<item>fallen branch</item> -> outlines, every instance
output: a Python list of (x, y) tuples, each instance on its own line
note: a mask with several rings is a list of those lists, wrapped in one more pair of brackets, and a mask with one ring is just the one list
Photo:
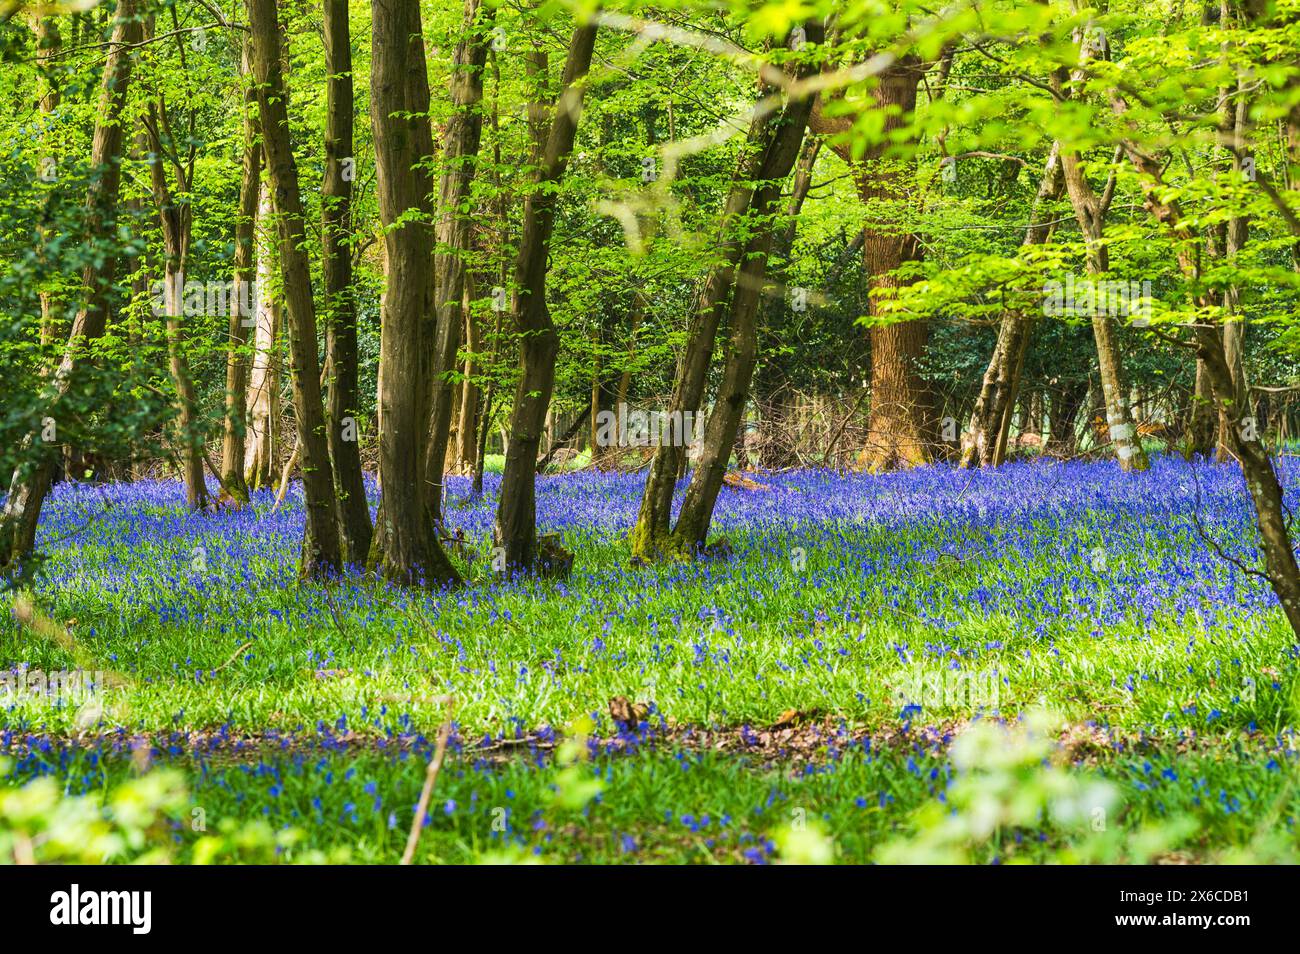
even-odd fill
[(298, 460), (300, 451), (300, 440), (296, 440), (292, 453), (283, 470), (278, 493), (275, 501), (269, 513), (270, 516), (276, 513), (285, 499), (291, 472)]
[(426, 769), (426, 775), (404, 852), (400, 862), (401, 865), (410, 865), (414, 857), (434, 787), (444, 759), (451, 728), (451, 702), (449, 698), (447, 704), (448, 709), (447, 716), (439, 731), (434, 754)]

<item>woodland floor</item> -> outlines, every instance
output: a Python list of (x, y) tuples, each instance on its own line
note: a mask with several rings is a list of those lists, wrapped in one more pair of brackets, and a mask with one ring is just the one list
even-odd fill
[[(112, 486), (60, 485), (49, 504), (39, 545), (48, 558), (35, 592), (42, 607), (74, 636), (71, 649), (0, 622), (0, 659), (30, 670), (100, 669), (122, 678), (81, 706), (27, 697), (0, 707), (0, 748), (10, 756), (12, 781), (52, 774), (69, 794), (93, 793), (149, 764), (178, 767), (207, 823), (250, 817), (301, 830), (303, 847), (346, 850), (353, 861), (393, 862), (400, 855), (448, 695), (454, 702), (451, 752), (438, 781), (417, 859), (431, 863), (473, 860), (765, 862), (781, 856), (782, 830), (811, 818), (842, 861), (870, 861), (883, 843), (924, 828), (924, 805), (943, 805), (960, 774), (948, 746), (964, 726), (1046, 708), (1061, 719), (1054, 760), (1082, 777), (1108, 779), (1122, 794), (1110, 830), (1132, 834), (1177, 820), (1184, 826), (1154, 855), (1158, 861), (1229, 861), (1271, 832), (1295, 855), (1300, 796), (1295, 727), (1300, 649), (1265, 583), (1215, 553), (1253, 561), (1252, 522), (1238, 472), (1161, 456), (1147, 475), (1124, 475), (1111, 463), (1023, 463), (971, 474), (938, 467), (876, 477), (818, 470), (757, 477), (762, 489), (724, 489), (714, 527), (737, 551), (730, 561), (630, 567), (627, 543), (643, 476), (582, 472), (539, 479), (538, 525), (561, 534), (578, 561), (568, 581), (492, 580), (486, 556), (496, 478), (476, 500), (459, 478), (449, 489), (449, 521), (471, 544), (458, 558), (469, 583), (448, 592), (394, 589), (353, 570), (331, 585), (299, 585), (295, 563), (303, 519), (296, 487), (278, 513), (266, 493), (245, 510), (187, 514), (180, 485), (164, 482)], [(975, 861), (1048, 859), (1089, 839), (1087, 828), (1050, 818), (998, 832), (974, 850)], [(586, 716), (588, 772), (604, 785), (584, 804), (565, 806), (555, 746)], [(182, 860), (196, 835), (185, 817), (171, 831)], [(1294, 511), (1300, 470), (1284, 460), (1281, 473)], [(1138, 860), (1123, 842), (1107, 860)]]

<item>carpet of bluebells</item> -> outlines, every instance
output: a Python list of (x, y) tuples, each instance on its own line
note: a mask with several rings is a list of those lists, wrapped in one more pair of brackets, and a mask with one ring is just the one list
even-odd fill
[[(454, 701), (453, 756), (439, 781), (422, 846), (426, 860), (460, 861), (507, 849), (551, 860), (767, 861), (776, 850), (773, 831), (793, 816), (817, 818), (846, 860), (867, 860), (876, 841), (908, 827), (917, 806), (943, 797), (954, 776), (946, 746), (964, 724), (1046, 707), (1066, 721), (1064, 757), (1123, 788), (1125, 827), (1188, 814), (1199, 829), (1174, 851), (1198, 860), (1251, 839), (1261, 826), (1292, 833), (1300, 806), (1293, 721), (1299, 647), (1266, 584), (1248, 569), (1258, 563), (1250, 505), (1237, 469), (1160, 456), (1147, 474), (1124, 475), (1111, 463), (1019, 463), (972, 473), (937, 467), (881, 476), (815, 471), (759, 476), (760, 490), (723, 490), (713, 528), (735, 551), (729, 559), (633, 567), (625, 539), (637, 509), (643, 475), (586, 472), (538, 478), (538, 528), (559, 534), (578, 559), (568, 580), (494, 579), (488, 556), (496, 477), (475, 500), (465, 479), (450, 479), (447, 523), (466, 540), (455, 556), (468, 581), (454, 590), (397, 589), (354, 567), (326, 586), (296, 580), (303, 520), (299, 487), (277, 511), (269, 493), (244, 510), (187, 514), (181, 484), (60, 485), (47, 505), (38, 546), (46, 558), (34, 591), (40, 605), (75, 636), (75, 653), (0, 622), (0, 663), (21, 670), (105, 669), (124, 677), (88, 706), (25, 697), (0, 708), (0, 749), (13, 757), (12, 781), (54, 774), (71, 794), (94, 792), (149, 763), (181, 766), (203, 818), (262, 816), (275, 826), (298, 826), (315, 847), (347, 844), (358, 861), (392, 861), (400, 852), (447, 695)], [(578, 810), (555, 809), (554, 743), (582, 716), (590, 720), (589, 769), (605, 787)], [(1002, 838), (980, 860), (1030, 857), (1073, 836), (1049, 823)], [(616, 696), (644, 705), (639, 725), (615, 722), (608, 705)], [(1296, 509), (1300, 468), (1281, 462), (1289, 507)], [(170, 836), (183, 847), (192, 829), (186, 817)], [(968, 675), (981, 677), (979, 697), (961, 690)]]

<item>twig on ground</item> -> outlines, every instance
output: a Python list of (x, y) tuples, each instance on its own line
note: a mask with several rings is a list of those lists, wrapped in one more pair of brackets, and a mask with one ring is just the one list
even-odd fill
[(403, 866), (411, 864), (417, 847), (433, 790), (444, 759), (451, 728), (452, 704), (448, 698), (447, 707), (447, 717), (439, 731), (434, 754), (426, 769), (426, 775), (404, 852), (400, 862)]

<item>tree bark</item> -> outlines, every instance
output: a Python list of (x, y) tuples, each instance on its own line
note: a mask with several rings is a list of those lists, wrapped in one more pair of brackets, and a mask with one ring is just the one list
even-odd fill
[[(673, 535), (677, 552), (691, 552), (704, 546), (716, 502), (745, 411), (757, 355), (757, 314), (766, 279), (767, 260), (777, 236), (775, 218), (780, 204), (782, 188), (799, 155), (812, 108), (811, 98), (789, 101), (775, 123), (774, 137), (763, 170), (764, 176), (751, 201), (751, 208), (758, 221), (756, 235), (749, 241), (731, 299), (729, 311), (730, 341), (718, 395), (706, 424), (700, 454), (688, 485)], [(822, 22), (813, 19), (803, 26), (809, 43), (823, 43)], [(801, 79), (816, 71), (816, 64), (803, 63), (796, 72)]]
[(1058, 389), (1049, 393), (1048, 412), (1049, 422), (1049, 433), (1047, 449), (1050, 454), (1063, 457), (1071, 456), (1077, 451), (1077, 439), (1076, 435), (1077, 419), (1087, 394), (1087, 385), (1081, 383), (1074, 385), (1063, 385)]
[[(1020, 372), (1035, 323), (1034, 316), (1009, 308), (1001, 316), (998, 339), (983, 380), (967, 431), (962, 436), (962, 450), (959, 466), (963, 468), (997, 466), (1005, 459), (1005, 436), (1009, 430), (1010, 410), (1014, 405), (1020, 382)], [(1043, 208), (1059, 198), (1063, 188), (1062, 168), (1059, 155), (1059, 143), (1053, 143), (1047, 159), (1044, 173), (1030, 211), (1031, 220), (1022, 245), (1033, 246), (1045, 243), (1053, 232), (1050, 211)]]
[[(717, 333), (728, 299), (735, 286), (738, 267), (746, 245), (737, 226), (751, 207), (757, 181), (773, 178), (767, 171), (775, 167), (771, 156), (776, 140), (778, 114), (771, 113), (753, 118), (712, 244), (718, 251), (715, 262), (701, 288), (688, 325), (687, 340), (679, 361), (668, 415), (670, 420), (681, 420), (700, 411)], [(670, 441), (655, 448), (631, 538), (633, 556), (640, 559), (656, 559), (676, 546), (672, 531), (672, 501), (677, 481), (686, 464), (686, 448)], [(776, 88), (765, 81), (760, 87), (759, 103), (776, 93)]]
[[(1230, 409), (1220, 410), (1217, 461), (1223, 463), (1231, 459), (1233, 445), (1230, 433), (1242, 416), (1250, 414), (1248, 403), (1249, 392), (1245, 374), (1244, 358), (1246, 323), (1241, 307), (1239, 286), (1234, 282), (1224, 292), (1222, 305), (1227, 316), (1222, 330), (1225, 358), (1233, 385), (1233, 403)], [(1249, 221), (1244, 215), (1233, 215), (1226, 224), (1224, 239), (1224, 253), (1229, 265), (1234, 265), (1238, 255), (1248, 240)], [(1230, 118), (1236, 142), (1244, 142), (1247, 132), (1248, 99), (1244, 80), (1239, 79), (1236, 85), (1236, 102)], [(1243, 164), (1240, 155), (1232, 155), (1229, 173), (1236, 181), (1243, 177)], [(1226, 0), (1223, 5), (1224, 18), (1231, 15)]]
[[(256, 93), (252, 83), (248, 44), (245, 40), (241, 73), (248, 84), (244, 104), (244, 146), (240, 189), (235, 232), (232, 293), (230, 299), (221, 482), (226, 492), (236, 501), (248, 502), (248, 490), (244, 469), (247, 427), (247, 397), (250, 361), (247, 349), (250, 325), (256, 325), (254, 268), (255, 242), (263, 152), (257, 115)], [(245, 303), (252, 307), (246, 312)]]
[(253, 490), (272, 486), (276, 479), (280, 421), (280, 383), (279, 338), (282, 321), (279, 284), (274, 276), (277, 259), (275, 245), (275, 216), (270, 190), (265, 183), (259, 183), (259, 197), (254, 234), (256, 266), (256, 293), (254, 342), (247, 399), (248, 428), (244, 465), (245, 484)]
[(467, 272), (461, 310), (464, 319), (467, 354), (463, 368), (462, 396), (460, 406), (460, 419), (457, 427), (456, 458), (456, 469), (462, 473), (472, 473), (475, 465), (481, 395), (477, 380), (479, 372), (479, 354), (482, 348), (482, 334), (478, 320), (472, 312), (471, 303), (474, 297), (471, 277)]
[(426, 506), (435, 523), (441, 523), (444, 476), (456, 388), (451, 376), (455, 370), (466, 314), (463, 308), (472, 219), (469, 204), (482, 133), (483, 76), (494, 9), (481, 7), (481, 0), (465, 0), (463, 36), (454, 54), (450, 84), (450, 98), (454, 111), (444, 132), (434, 264), (438, 324), (433, 344), (432, 379), (429, 428), (424, 465), (424, 486)]
[(351, 248), (353, 179), (355, 172), (353, 133), (354, 100), (348, 0), (325, 0), (323, 25), (327, 91), (324, 179), (322, 185), (322, 268), (326, 366), (325, 414), (335, 494), (338, 501), (342, 558), (347, 562), (363, 566), (369, 554), (372, 527), (362, 472), (359, 447), (360, 411), (357, 317), (353, 285)]
[(516, 297), (512, 314), (521, 338), (522, 367), (513, 408), (509, 442), (494, 530), (496, 543), (503, 548), (507, 567), (532, 568), (536, 547), (535, 504), (535, 469), (542, 432), (553, 389), (555, 364), (559, 343), (546, 301), (546, 272), (560, 184), (574, 143), (597, 32), (595, 24), (581, 24), (573, 32), (564, 70), (561, 88), (535, 183), (525, 202), (522, 233), (515, 273)]
[[(1147, 458), (1141, 444), (1128, 402), (1128, 394), (1118, 347), (1116, 322), (1103, 305), (1093, 308), (1091, 319), (1097, 351), (1099, 373), (1106, 414), (1107, 432), (1121, 468), (1126, 471), (1141, 471), (1147, 469)], [(1104, 210), (1082, 172), (1078, 153), (1068, 149), (1062, 151), (1062, 161), (1067, 191), (1087, 247), (1088, 274), (1101, 281), (1108, 270), (1108, 254), (1104, 241)]]
[(1214, 448), (1217, 418), (1211, 382), (1203, 358), (1196, 358), (1195, 377), (1190, 409), (1188, 414), (1186, 455), (1189, 459), (1210, 454)]
[(287, 108), (288, 94), (282, 71), (282, 45), (275, 0), (248, 0), (253, 64), (258, 86), (258, 102), (270, 183), (274, 191), (279, 231), (279, 258), (288, 323), (293, 397), (302, 465), (306, 520), (299, 574), (306, 580), (340, 570), (342, 565), (338, 510), (329, 455), (317, 352), (316, 320), (309, 265), (305, 251), (306, 233), (297, 169), (291, 145)]
[[(870, 212), (863, 234), (862, 254), (870, 288), (871, 402), (867, 425), (867, 445), (860, 464), (873, 472), (928, 463), (930, 459), (932, 398), (917, 369), (928, 339), (928, 327), (924, 320), (882, 322), (882, 293), (899, 286), (901, 280), (896, 271), (906, 264), (920, 260), (923, 252), (917, 236), (898, 224), (907, 198), (905, 164), (885, 158), (893, 134), (911, 122), (916, 107), (918, 86), (927, 67), (910, 53), (879, 74), (872, 92), (872, 108), (885, 113), (879, 141), (870, 146), (859, 160), (853, 155), (850, 142), (842, 142), (834, 148), (853, 166), (861, 199)], [(819, 132), (843, 132), (852, 121), (847, 117), (826, 121), (819, 107), (814, 114), (813, 129)]]
[[(88, 236), (106, 236), (114, 233), (119, 198), (124, 117), (133, 64), (133, 47), (141, 43), (142, 29), (135, 0), (119, 0), (101, 83), (100, 98), (89, 163), (94, 173), (85, 201), (84, 230)], [(21, 563), (32, 552), (41, 508), (51, 486), (56, 460), (56, 445), (43, 445), (39, 429), (25, 437), (0, 518), (0, 567)], [(60, 404), (76, 384), (90, 358), (87, 346), (104, 333), (110, 306), (109, 299), (117, 263), (113, 255), (95, 259), (84, 268), (82, 276), (84, 303), (73, 320), (64, 354), (50, 381), (46, 416), (56, 421)]]
[(381, 307), (379, 463), (381, 498), (368, 564), (390, 580), (405, 584), (447, 584), (461, 579), (436, 537), (423, 490), (423, 451), (427, 431), (426, 320), (434, 311), (433, 271), (430, 266), (434, 249), (432, 232), (428, 225), (430, 178), (421, 165), (433, 152), (425, 49), (418, 0), (376, 0), (373, 6), (371, 97), (380, 216), (385, 230), (386, 280)]
[[(32, 14), (32, 26), (36, 36), (36, 56), (38, 67), (41, 71), (50, 70), (61, 53), (62, 41), (56, 17)], [(48, 289), (39, 292), (41, 311), (40, 339), (42, 346), (50, 346), (54, 344), (60, 332), (55, 314), (55, 297)], [(49, 125), (53, 123), (61, 101), (61, 94), (58, 85), (48, 81), (43, 85), (39, 105), (43, 120), (46, 125), (42, 132), (42, 144), (50, 144)], [(51, 236), (50, 230), (44, 223), (38, 229), (42, 251)], [(55, 162), (54, 155), (47, 154), (41, 157), (42, 162)]]
[[(193, 154), (187, 163), (180, 161), (179, 144), (170, 139), (164, 146), (163, 133), (170, 128), (164, 102), (150, 103), (144, 126), (148, 137), (148, 158), (153, 196), (163, 236), (165, 325), (170, 376), (176, 393), (177, 426), (187, 505), (191, 510), (204, 510), (208, 503), (204, 466), (205, 439), (198, 423), (197, 395), (188, 360), (184, 322), (184, 282), (192, 231), (192, 207), (189, 196), (192, 190)], [(165, 168), (169, 158), (174, 168), (177, 189), (172, 191)], [(152, 38), (153, 28), (150, 22), (145, 29), (145, 40)]]

